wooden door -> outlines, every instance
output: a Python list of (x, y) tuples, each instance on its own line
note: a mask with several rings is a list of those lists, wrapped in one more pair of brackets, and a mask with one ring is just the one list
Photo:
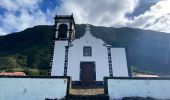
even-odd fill
[(80, 65), (80, 78), (82, 85), (93, 85), (95, 82), (96, 78), (95, 63), (93, 62), (81, 62)]

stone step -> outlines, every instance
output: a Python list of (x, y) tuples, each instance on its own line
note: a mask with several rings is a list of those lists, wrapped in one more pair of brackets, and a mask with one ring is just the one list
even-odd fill
[(101, 95), (70, 95), (63, 100), (109, 100), (109, 96)]
[(71, 87), (70, 92), (69, 94), (74, 95), (97, 95), (104, 94), (104, 88), (72, 88)]

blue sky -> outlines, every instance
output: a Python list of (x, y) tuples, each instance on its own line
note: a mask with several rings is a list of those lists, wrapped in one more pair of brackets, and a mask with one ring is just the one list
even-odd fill
[(157, 31), (170, 33), (170, 8), (168, 4), (170, 4), (170, 0), (1, 0), (0, 5), (0, 35), (5, 35), (10, 33), (17, 32), (24, 30), (24, 29), (38, 25), (53, 25), (53, 18), (56, 13), (59, 14), (69, 14), (73, 13), (75, 20), (77, 24), (86, 23), (88, 23), (99, 26), (125, 27), (139, 28), (144, 29), (154, 30)]

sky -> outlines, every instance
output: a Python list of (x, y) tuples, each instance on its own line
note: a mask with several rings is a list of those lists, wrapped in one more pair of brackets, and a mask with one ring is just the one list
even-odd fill
[(57, 14), (69, 15), (73, 13), (73, 15), (77, 24), (88, 23), (98, 26), (117, 27), (115, 28), (122, 27), (127, 27), (138, 28), (146, 30), (154, 30), (156, 31), (170, 33), (170, 0), (0, 0), (0, 36), (12, 33), (21, 31), (27, 28), (33, 27), (37, 25), (53, 25), (54, 21), (53, 17)]

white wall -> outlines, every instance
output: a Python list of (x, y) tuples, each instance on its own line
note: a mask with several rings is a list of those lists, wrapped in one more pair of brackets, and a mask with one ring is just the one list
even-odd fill
[(63, 76), (64, 74), (64, 66), (65, 52), (65, 46), (69, 45), (68, 44), (68, 42), (66, 41), (56, 41), (55, 43), (54, 50), (54, 54), (53, 58), (52, 67), (51, 76)]
[[(85, 35), (82, 38), (74, 40), (73, 42), (73, 46), (69, 48), (68, 63), (68, 75), (72, 77), (72, 80), (81, 80), (79, 79), (80, 73), (80, 62), (83, 61), (93, 61), (95, 62), (96, 70), (96, 80), (99, 81), (103, 81), (103, 77), (108, 76), (109, 76), (108, 57), (107, 50), (107, 49), (104, 45), (105, 43), (100, 39), (98, 39), (92, 36), (90, 32), (91, 31), (86, 31)], [(83, 54), (83, 46), (91, 46), (92, 48), (92, 56), (90, 57), (84, 57)]]
[(124, 97), (132, 97), (136, 96), (143, 97), (152, 97), (158, 99), (170, 99), (170, 94), (169, 96), (170, 90), (170, 78), (169, 80), (151, 79), (152, 80), (144, 79), (108, 79), (108, 94), (110, 97), (110, 99), (122, 99)]
[[(90, 28), (88, 26), (86, 29), (85, 35), (79, 39), (75, 39), (72, 43), (72, 46), (69, 47), (68, 56), (68, 57), (67, 75), (70, 76), (71, 76), (73, 81), (79, 81), (80, 79), (80, 62), (93, 62), (95, 63), (96, 75), (96, 81), (103, 81), (103, 78), (109, 76), (109, 72), (108, 55), (106, 44), (104, 41), (93, 36), (92, 35), (90, 32)], [(126, 57), (126, 53), (124, 48), (111, 48), (112, 66), (113, 72), (113, 76), (119, 76), (128, 77), (128, 71)], [(54, 76), (62, 76), (64, 72), (64, 68), (65, 52), (65, 46), (68, 46), (68, 42), (66, 41), (56, 41), (55, 44), (54, 49), (54, 53), (52, 66), (52, 70), (51, 75)], [(85, 46), (91, 46), (92, 48), (92, 56), (83, 56), (83, 47)]]
[(66, 96), (67, 85), (67, 81), (69, 81), (65, 78), (58, 78), (60, 79), (52, 78), (0, 78), (0, 87), (1, 85), (0, 92), (0, 100), (45, 100), (45, 98), (49, 98), (53, 99), (56, 98), (60, 99)]
[(127, 63), (126, 56), (125, 48), (112, 48), (111, 51), (112, 62), (113, 76), (116, 77), (128, 77), (129, 76), (128, 71)]
[[(68, 57), (67, 75), (70, 76), (71, 76), (73, 81), (79, 81), (80, 79), (80, 62), (84, 62), (89, 61), (95, 62), (96, 72), (96, 81), (103, 81), (103, 78), (109, 76), (109, 71), (108, 56), (107, 49), (106, 45), (104, 41), (93, 36), (91, 34), (89, 30), (86, 30), (86, 32), (84, 36), (79, 39), (74, 40), (71, 47), (69, 47), (68, 56)], [(126, 53), (124, 48), (111, 48), (112, 60), (113, 76), (121, 76), (128, 77), (128, 71), (126, 57)], [(56, 41), (55, 44), (54, 54), (52, 67), (52, 71), (51, 75), (54, 76), (59, 76), (63, 75), (64, 71), (64, 64), (65, 50), (65, 46), (69, 45), (67, 41)], [(83, 53), (83, 47), (86, 46), (91, 46), (92, 48), (92, 56), (89, 57), (85, 56), (84, 58)]]

